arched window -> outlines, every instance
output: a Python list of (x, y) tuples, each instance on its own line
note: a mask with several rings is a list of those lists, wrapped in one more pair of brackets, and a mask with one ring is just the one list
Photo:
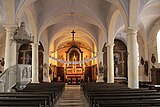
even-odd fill
[(157, 34), (157, 49), (158, 59), (158, 63), (160, 63), (160, 29)]

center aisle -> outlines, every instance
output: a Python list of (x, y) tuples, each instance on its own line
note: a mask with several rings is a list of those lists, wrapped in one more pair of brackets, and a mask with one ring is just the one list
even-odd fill
[(59, 98), (59, 99), (55, 105), (55, 107), (89, 107), (89, 104), (88, 104), (86, 99), (81, 89), (80, 90), (80, 85), (65, 85), (65, 89), (62, 94)]

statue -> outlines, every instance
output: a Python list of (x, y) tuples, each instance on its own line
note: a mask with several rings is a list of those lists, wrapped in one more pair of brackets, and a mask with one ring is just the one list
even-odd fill
[[(88, 66), (88, 63), (86, 62), (84, 62), (85, 66)], [(86, 60), (87, 60), (88, 56), (87, 58), (87, 54), (85, 58), (83, 59)]]
[(119, 59), (115, 54), (114, 59), (114, 64), (119, 64), (120, 63)]
[(31, 56), (28, 54), (26, 54), (26, 64), (31, 64), (32, 62)]
[(104, 63), (103, 67), (104, 65), (104, 75), (103, 79), (106, 83), (107, 81), (107, 67)]
[(49, 66), (45, 63), (43, 66), (43, 82), (50, 82), (49, 72), (48, 67)]
[(100, 76), (103, 76), (104, 70), (104, 68), (101, 61), (99, 64), (99, 68)]
[(148, 75), (148, 61), (145, 61), (144, 64), (144, 72), (147, 77)]
[(118, 77), (119, 76), (119, 72), (118, 67), (115, 67), (115, 76)]
[(154, 65), (156, 61), (156, 59), (154, 55), (153, 53), (151, 57), (151, 61)]
[[(144, 61), (143, 57), (141, 57), (141, 62), (140, 60), (141, 64), (144, 66), (144, 73), (147, 77), (148, 75), (148, 61)], [(153, 60), (152, 57), (151, 60)], [(154, 58), (154, 60), (155, 60), (155, 59)]]
[(53, 74), (52, 73), (52, 65), (50, 63), (49, 70), (49, 75)]
[(4, 64), (4, 58), (3, 58), (0, 60), (1, 66), (4, 66), (5, 62)]
[(24, 67), (22, 71), (22, 80), (24, 78), (28, 78), (29, 76), (27, 67)]
[[(76, 64), (73, 64), (73, 71), (76, 72)], [(76, 61), (75, 53), (74, 52), (73, 61)]]
[(144, 65), (144, 60), (142, 56), (141, 59), (141, 64)]

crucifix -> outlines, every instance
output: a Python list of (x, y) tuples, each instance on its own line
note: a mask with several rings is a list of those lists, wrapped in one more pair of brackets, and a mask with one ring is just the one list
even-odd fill
[(73, 36), (72, 39), (74, 42), (74, 35), (76, 32), (74, 30), (71, 32)]

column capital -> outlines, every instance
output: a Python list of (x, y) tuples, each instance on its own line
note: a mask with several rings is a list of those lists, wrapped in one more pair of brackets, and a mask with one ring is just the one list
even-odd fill
[(14, 32), (17, 28), (17, 26), (13, 24), (8, 24), (3, 26), (5, 27), (5, 28), (7, 32)]
[(131, 35), (132, 34), (137, 35), (138, 29), (139, 28), (133, 27), (128, 27), (127, 30), (127, 35)]
[(109, 43), (111, 44), (106, 44), (107, 47), (114, 47), (115, 44), (113, 43)]
[(32, 46), (38, 46), (40, 44), (37, 42), (35, 43), (31, 43)]
[(103, 54), (105, 52), (99, 51), (98, 54)]

